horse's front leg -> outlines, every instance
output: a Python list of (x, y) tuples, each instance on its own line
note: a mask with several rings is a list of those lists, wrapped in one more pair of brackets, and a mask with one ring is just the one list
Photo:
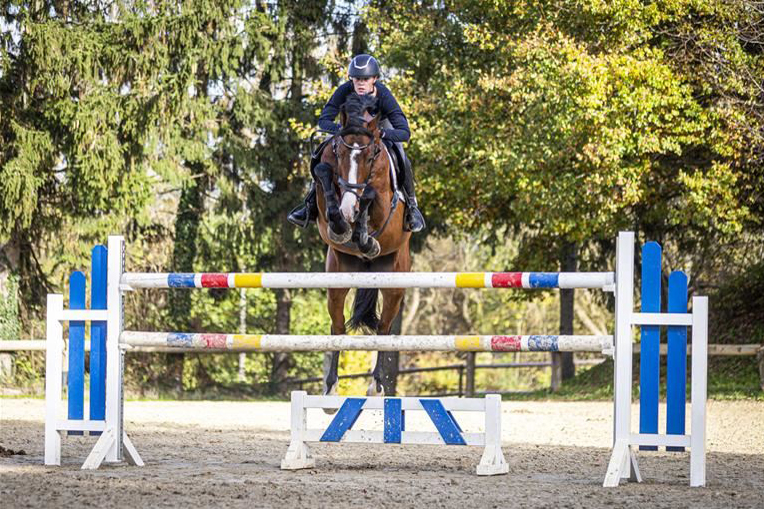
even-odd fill
[(379, 255), (381, 250), (379, 242), (375, 238), (368, 236), (368, 228), (369, 210), (376, 196), (376, 191), (370, 186), (366, 186), (360, 200), (360, 212), (358, 221), (356, 221), (352, 237), (352, 241), (357, 245), (363, 256), (369, 259), (373, 259)]
[(352, 231), (350, 226), (342, 216), (339, 208), (336, 190), (334, 185), (333, 176), (333, 168), (327, 163), (321, 162), (314, 169), (314, 173), (324, 191), (324, 195), (326, 204), (326, 219), (328, 223), (327, 233), (331, 241), (340, 244), (344, 244), (349, 241), (352, 235)]
[[(328, 308), (332, 323), (331, 330), (331, 335), (340, 335), (345, 334), (344, 302), (350, 289), (328, 289)], [(331, 352), (326, 352), (324, 358), (324, 395), (333, 395), (337, 393), (338, 383), (338, 364), (340, 351), (333, 351)]]
[[(405, 294), (405, 289), (381, 289), (383, 300), (383, 306), (377, 330), (377, 334), (382, 335), (386, 335), (390, 334), (393, 321), (398, 314)], [(384, 396), (384, 382), (387, 382), (387, 376), (383, 371), (383, 358), (387, 352), (377, 352), (376, 361), (372, 373), (372, 381), (367, 391), (367, 395), (371, 395)]]

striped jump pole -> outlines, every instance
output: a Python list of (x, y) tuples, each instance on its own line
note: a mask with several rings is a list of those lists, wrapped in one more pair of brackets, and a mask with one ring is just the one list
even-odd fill
[(581, 273), (559, 272), (470, 272), (360, 273), (349, 272), (341, 273), (124, 273), (120, 281), (122, 290), (130, 290), (146, 288), (263, 288), (279, 289), (342, 288), (487, 288), (557, 289), (588, 288), (612, 290), (615, 279), (614, 272), (587, 272)]
[(613, 336), (559, 335), (302, 335), (177, 333), (125, 331), (120, 335), (120, 345), (124, 350), (133, 347), (192, 348), (228, 351), (259, 352), (336, 351), (436, 351), (505, 352), (586, 352), (607, 353), (613, 350)]

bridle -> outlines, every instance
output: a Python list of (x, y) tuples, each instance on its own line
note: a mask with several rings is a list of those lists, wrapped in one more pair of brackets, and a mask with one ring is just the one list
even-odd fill
[[(374, 148), (373, 153), (370, 154), (367, 162), (370, 167), (369, 173), (363, 183), (352, 184), (337, 174), (338, 183), (342, 191), (340, 199), (342, 199), (346, 193), (354, 193), (359, 200), (363, 193), (368, 186), (374, 174), (374, 163), (382, 151), (378, 143), (374, 143), (374, 134), (366, 128), (358, 126), (350, 126), (343, 129), (335, 135), (332, 141), (332, 146), (335, 157), (337, 161), (337, 168), (339, 168), (339, 159), (338, 148), (339, 142), (348, 149), (352, 150), (363, 151), (370, 147)], [(366, 145), (356, 146), (350, 145), (344, 140), (344, 136), (350, 134), (357, 134), (369, 137), (370, 141)]]
[[(373, 133), (364, 127), (355, 125), (345, 127), (332, 137), (332, 149), (337, 161), (337, 167), (339, 170), (339, 161), (338, 146), (340, 143), (345, 147), (351, 150), (358, 150), (363, 151), (370, 147), (374, 148), (373, 153), (369, 155), (368, 162), (370, 169), (369, 173), (363, 183), (359, 183), (354, 184), (347, 181), (339, 175), (337, 175), (338, 184), (341, 189), (341, 201), (346, 193), (353, 193), (360, 200), (374, 175), (374, 162), (382, 152), (381, 143), (374, 142), (375, 137)], [(377, 230), (368, 235), (376, 238), (385, 230), (393, 215), (397, 207), (398, 201), (398, 194), (394, 192), (389, 214), (382, 226)], [(349, 134), (356, 134), (366, 136), (370, 139), (369, 143), (361, 146), (353, 146), (349, 144), (344, 140), (344, 136)]]

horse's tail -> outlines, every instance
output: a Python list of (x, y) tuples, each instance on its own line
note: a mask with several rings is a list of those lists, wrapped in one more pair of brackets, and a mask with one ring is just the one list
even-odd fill
[(354, 301), (352, 316), (345, 326), (352, 331), (360, 328), (367, 329), (372, 333), (376, 332), (379, 320), (376, 309), (378, 300), (379, 290), (375, 288), (373, 289), (361, 288), (357, 290)]

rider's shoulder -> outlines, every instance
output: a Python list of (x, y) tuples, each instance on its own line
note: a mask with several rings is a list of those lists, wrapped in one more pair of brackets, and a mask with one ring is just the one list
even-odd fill
[(344, 99), (353, 92), (353, 86), (352, 81), (348, 80), (340, 85), (336, 88), (334, 93), (334, 97), (340, 97), (340, 99)]
[(377, 89), (377, 93), (383, 95), (387, 96), (388, 95), (392, 95), (392, 92), (387, 88), (385, 84), (378, 80), (375, 84), (375, 88)]

